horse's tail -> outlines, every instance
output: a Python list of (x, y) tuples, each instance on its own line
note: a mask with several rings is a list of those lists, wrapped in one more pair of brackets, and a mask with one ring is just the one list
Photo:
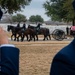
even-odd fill
[(49, 29), (47, 27), (46, 31), (46, 35), (49, 36), (49, 37), (51, 41), (51, 37)]
[(46, 34), (49, 35), (50, 35), (50, 33), (49, 29), (46, 29)]

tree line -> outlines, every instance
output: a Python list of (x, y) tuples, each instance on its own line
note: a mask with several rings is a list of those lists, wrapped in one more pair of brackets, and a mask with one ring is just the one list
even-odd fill
[(30, 19), (27, 19), (25, 15), (20, 14), (16, 14), (18, 15), (12, 16), (12, 21), (15, 22), (24, 22), (28, 20), (28, 21), (37, 23), (38, 22), (44, 22), (43, 18), (39, 15), (33, 15), (28, 18)]
[(50, 0), (46, 1), (43, 5), (46, 11), (47, 16), (51, 17), (51, 19), (55, 21), (59, 21), (72, 22), (73, 25), (75, 25), (75, 11), (72, 4), (73, 2), (73, 0)]
[(44, 21), (44, 19), (39, 15), (31, 15), (28, 20), (25, 15), (21, 14), (17, 13), (19, 14), (13, 15), (5, 15), (5, 18), (2, 19), (2, 21), (5, 20), (3, 21), (11, 23), (16, 22), (24, 22), (28, 21), (34, 23), (38, 24), (36, 23), (40, 22), (43, 23)]
[[(72, 22), (73, 25), (75, 25), (75, 11), (72, 5), (73, 0), (46, 0), (46, 1), (43, 5), (44, 10), (45, 8), (46, 13), (45, 14), (49, 17), (52, 19), (50, 20), (57, 21)], [(10, 14), (13, 14), (13, 12), (21, 11), (21, 8), (24, 8), (25, 10), (25, 6), (31, 4), (29, 3), (33, 0), (0, 0), (0, 5), (1, 9), (3, 9)], [(41, 16), (37, 15), (32, 15), (29, 19), (29, 20), (37, 22), (37, 18), (39, 21), (43, 21), (43, 18)], [(16, 19), (17, 15), (18, 17), (19, 18), (23, 17), (22, 18), (25, 22), (26, 18), (24, 15), (17, 14), (16, 16), (13, 16), (13, 20)]]

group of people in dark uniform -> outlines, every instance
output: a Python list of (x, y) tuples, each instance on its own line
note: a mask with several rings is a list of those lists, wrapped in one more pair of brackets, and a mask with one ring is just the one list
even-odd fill
[[(17, 27), (20, 27), (20, 21), (17, 25)], [(24, 22), (23, 27), (26, 27), (26, 24)]]
[[(26, 24), (24, 22), (23, 27), (24, 31), (26, 28)], [(20, 27), (20, 21), (17, 25), (17, 27)]]
[[(23, 26), (24, 31), (26, 29), (26, 25), (24, 21), (22, 28)], [(37, 28), (40, 29), (40, 25), (43, 25), (40, 23), (38, 23)], [(20, 21), (17, 25), (17, 27), (20, 27)], [(28, 27), (30, 26), (29, 24)]]

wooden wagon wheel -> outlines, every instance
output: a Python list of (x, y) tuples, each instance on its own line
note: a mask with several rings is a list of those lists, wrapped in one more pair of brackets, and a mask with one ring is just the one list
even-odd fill
[(55, 29), (52, 34), (52, 36), (55, 40), (62, 41), (65, 37), (65, 32), (64, 31), (59, 29)]

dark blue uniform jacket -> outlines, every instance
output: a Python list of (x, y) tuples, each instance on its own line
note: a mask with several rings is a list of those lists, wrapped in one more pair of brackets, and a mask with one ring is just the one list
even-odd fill
[(15, 47), (1, 47), (0, 50), (0, 75), (19, 75), (19, 49)]
[(75, 38), (69, 45), (65, 47), (57, 53), (53, 59), (50, 72), (50, 75), (75, 75)]

